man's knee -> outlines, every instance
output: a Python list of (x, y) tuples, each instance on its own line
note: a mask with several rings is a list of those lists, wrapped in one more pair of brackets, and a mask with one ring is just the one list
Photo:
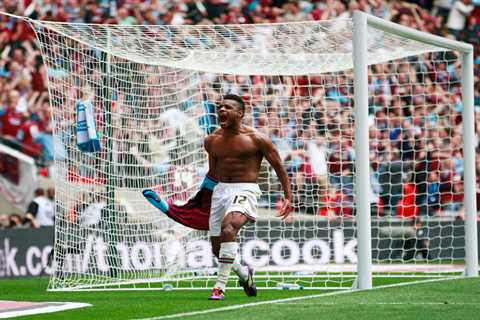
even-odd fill
[(247, 219), (245, 215), (239, 212), (232, 212), (227, 215), (224, 219), (222, 223), (221, 230), (221, 238), (222, 242), (229, 241), (235, 241), (236, 237), (241, 228), (247, 221)]
[(229, 238), (227, 239), (235, 238), (239, 230), (231, 223), (226, 223), (222, 228), (221, 237), (222, 239)]

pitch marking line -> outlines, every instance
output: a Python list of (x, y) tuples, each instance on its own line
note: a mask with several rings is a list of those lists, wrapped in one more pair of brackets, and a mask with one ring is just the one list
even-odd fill
[(421, 281), (400, 283), (398, 284), (393, 284), (375, 287), (371, 289), (361, 290), (357, 290), (337, 291), (328, 293), (309, 295), (298, 297), (288, 298), (250, 303), (234, 305), (223, 307), (211, 309), (196, 311), (181, 313), (174, 314), (156, 317), (137, 319), (140, 320), (157, 320), (172, 319), (184, 317), (190, 317), (200, 315), (208, 314), (218, 312), (235, 310), (263, 305), (272, 304), (279, 304), (311, 299), (323, 297), (341, 295), (351, 293), (374, 290), (393, 287), (397, 287), (416, 284), (445, 281), (453, 280), (457, 280), (460, 278), (448, 278), (444, 279), (432, 279)]
[(34, 305), (30, 307), (26, 307), (9, 310), (3, 311), (5, 312), (0, 312), (0, 318), (6, 318), (22, 316), (31, 315), (35, 315), (39, 314), (55, 312), (68, 310), (80, 308), (87, 307), (91, 306), (91, 304), (83, 303), (56, 302), (44, 302), (45, 306), (41, 306), (42, 303), (38, 303), (38, 305)]

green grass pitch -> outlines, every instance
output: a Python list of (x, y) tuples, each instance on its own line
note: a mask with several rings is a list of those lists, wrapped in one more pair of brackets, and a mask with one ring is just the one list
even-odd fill
[[(225, 301), (208, 301), (209, 290), (179, 291), (113, 291), (91, 292), (46, 292), (48, 279), (43, 278), (20, 280), (0, 280), (0, 300), (49, 301), (62, 301), (91, 303), (92, 307), (68, 311), (15, 318), (19, 319), (153, 319), (161, 319), (165, 316), (233, 306), (231, 310), (224, 310), (208, 313), (177, 317), (176, 319), (220, 319), (224, 320), (259, 319), (263, 320), (342, 319), (360, 320), (365, 319), (462, 319), (480, 319), (480, 278), (460, 279), (422, 283), (357, 292), (343, 291), (339, 294), (326, 290), (259, 290), (258, 298), (248, 298), (239, 290), (229, 290)], [(296, 297), (304, 297), (310, 295), (322, 295), (315, 298), (302, 299), (264, 304), (235, 309), (237, 305)], [(401, 279), (381, 278), (374, 280), (374, 287), (412, 279), (405, 278)]]

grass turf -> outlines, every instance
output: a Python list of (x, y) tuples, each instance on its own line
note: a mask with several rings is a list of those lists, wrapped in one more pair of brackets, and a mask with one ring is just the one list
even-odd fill
[[(432, 320), (439, 319), (460, 320), (480, 318), (480, 279), (463, 279), (414, 284), (406, 286), (385, 288), (374, 290), (349, 293), (299, 301), (265, 305), (221, 313), (221, 320), (245, 319), (247, 313), (263, 320), (287, 320), (310, 319), (320, 320), (324, 319), (335, 320), (348, 319), (363, 320), (378, 319), (401, 320), (421, 319)], [(205, 320), (213, 318), (216, 313), (191, 317), (186, 317), (185, 319)]]
[[(480, 278), (435, 282), (360, 292), (350, 292), (338, 295), (276, 304), (268, 304), (246, 309), (234, 310), (195, 316), (187, 319), (210, 319), (219, 317), (225, 320), (251, 319), (252, 315), (263, 320), (274, 319), (334, 319), (388, 319), (475, 319), (480, 313)], [(182, 291), (128, 291), (88, 292), (45, 292), (48, 281), (45, 277), (36, 279), (2, 280), (0, 284), (0, 296), (2, 300), (47, 301), (62, 301), (91, 303), (93, 307), (55, 313), (24, 317), (30, 319), (135, 319), (161, 316), (261, 301), (327, 293), (330, 291), (297, 290), (293, 291), (275, 290), (260, 290), (258, 298), (248, 298), (239, 290), (230, 290), (225, 301), (220, 302), (206, 301), (210, 290)], [(401, 279), (381, 278), (375, 280), (374, 285), (382, 285), (395, 282), (413, 280), (406, 278)]]

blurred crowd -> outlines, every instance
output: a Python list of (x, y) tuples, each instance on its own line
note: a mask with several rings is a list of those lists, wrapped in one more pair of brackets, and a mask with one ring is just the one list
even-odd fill
[(37, 188), (35, 191), (34, 197), (28, 206), (26, 212), (22, 215), (16, 213), (8, 214), (0, 214), (0, 229), (14, 229), (31, 228), (50, 227), (54, 225), (55, 203), (55, 192), (54, 188), (49, 188), (45, 190), (41, 188)]
[[(408, 63), (386, 64), (372, 67), (369, 74), (370, 96), (371, 183), (372, 214), (408, 217), (419, 215), (462, 215), (463, 183), (461, 116), (462, 107), (459, 78), (460, 59), (453, 53), (426, 54), (424, 59), (410, 59)], [(249, 100), (249, 117), (246, 121), (268, 134), (279, 149), (293, 180), (298, 211), (333, 217), (355, 214), (353, 194), (354, 166), (351, 74), (347, 73), (314, 77), (246, 77), (220, 76), (206, 84), (211, 102), (227, 92), (237, 93)], [(161, 25), (271, 23), (351, 17), (354, 10), (360, 10), (415, 29), (472, 43), (475, 49), (475, 105), (480, 109), (480, 0), (421, 0), (413, 1), (349, 0), (301, 1), (277, 0), (180, 0), (176, 1), (148, 0), (113, 1), (109, 0), (3, 0), (0, 4), (0, 11), (42, 20), (65, 22)], [(0, 141), (35, 158), (40, 166), (49, 166), (53, 159), (53, 139), (47, 88), (47, 73), (33, 32), (26, 24), (11, 17), (0, 15)], [(480, 112), (476, 112), (475, 122), (480, 129)], [(263, 199), (266, 205), (272, 205), (272, 199)], [(480, 170), (480, 159), (477, 155), (477, 170)]]

